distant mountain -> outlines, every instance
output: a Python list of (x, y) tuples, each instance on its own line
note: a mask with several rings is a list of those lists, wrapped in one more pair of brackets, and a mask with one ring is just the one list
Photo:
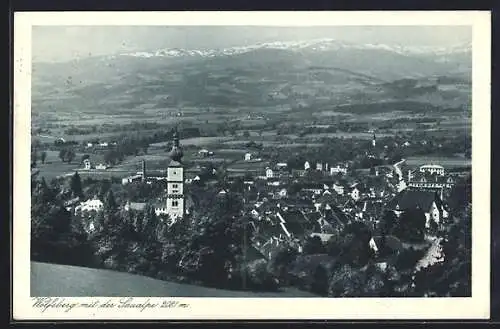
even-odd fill
[(172, 48), (174, 49), (161, 49), (151, 52), (133, 52), (120, 54), (120, 56), (127, 56), (151, 58), (152, 57), (177, 57), (190, 56), (209, 57), (228, 56), (240, 54), (253, 51), (260, 49), (279, 49), (300, 52), (308, 52), (337, 51), (345, 49), (378, 50), (383, 50), (403, 55), (409, 55), (425, 54), (440, 55), (471, 52), (472, 47), (470, 43), (456, 45), (449, 47), (435, 47), (431, 46), (425, 47), (408, 47), (380, 44), (360, 44), (350, 43), (333, 39), (314, 39), (316, 40), (294, 41), (281, 41), (262, 43), (245, 46), (232, 47), (220, 49), (203, 49), (195, 50)]
[[(469, 81), (471, 72), (471, 44), (463, 44), (452, 47), (400, 47), (376, 44), (356, 44), (327, 39), (290, 42), (275, 42), (220, 49), (163, 49), (147, 52), (117, 54), (112, 56), (90, 57), (62, 63), (33, 63), (32, 90), (34, 111), (97, 108), (110, 111), (119, 107), (130, 109), (143, 104), (156, 108), (164, 108), (180, 106), (269, 106), (283, 104), (342, 104), (356, 102), (373, 102), (392, 99), (399, 90), (387, 87), (391, 81), (403, 79), (427, 80), (438, 77), (442, 80)], [(450, 101), (454, 104), (461, 104), (468, 101), (467, 91), (448, 90), (442, 93), (436, 93), (437, 88), (419, 88), (418, 97), (425, 99), (427, 91), (438, 104)], [(403, 99), (417, 95), (411, 90), (404, 90)]]

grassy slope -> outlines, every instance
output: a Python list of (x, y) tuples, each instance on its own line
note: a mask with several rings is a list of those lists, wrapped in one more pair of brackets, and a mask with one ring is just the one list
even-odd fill
[(313, 295), (299, 290), (289, 289), (276, 293), (257, 293), (217, 289), (185, 284), (173, 283), (136, 275), (111, 271), (54, 264), (31, 262), (31, 296), (42, 296), (85, 297), (96, 296), (119, 297), (129, 296), (138, 297), (316, 297)]

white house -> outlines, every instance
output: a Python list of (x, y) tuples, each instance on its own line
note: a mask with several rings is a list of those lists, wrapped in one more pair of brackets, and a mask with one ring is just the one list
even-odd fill
[(91, 169), (91, 163), (89, 159), (85, 159), (84, 161), (83, 159), (84, 168), (88, 170)]
[(323, 164), (320, 162), (319, 161), (316, 165), (316, 170), (321, 171), (323, 171)]
[(304, 164), (304, 170), (309, 170), (310, 168), (310, 164), (307, 160)]
[(426, 165), (420, 166), (419, 171), (423, 173), (436, 174), (442, 176), (444, 176), (445, 172), (443, 167), (439, 165), (429, 164), (430, 165)]
[(337, 194), (342, 195), (344, 194), (344, 186), (335, 183), (334, 185), (333, 183), (333, 188)]
[(268, 167), (266, 169), (266, 178), (272, 178), (274, 177), (274, 173), (272, 169)]
[(246, 161), (250, 161), (252, 158), (252, 154), (250, 153), (246, 153), (244, 157), (245, 162)]
[(81, 203), (77, 206), (75, 208), (75, 214), (82, 212), (97, 211), (98, 211), (102, 210), (103, 206), (103, 202), (101, 200), (97, 199), (92, 199)]
[(360, 190), (356, 187), (354, 187), (351, 191), (350, 195), (351, 197), (354, 201), (358, 201), (360, 198)]
[(347, 174), (347, 167), (338, 165), (334, 167), (331, 167), (330, 170), (330, 174), (333, 175), (340, 173), (345, 174)]
[(100, 163), (102, 164), (98, 164), (96, 167), (96, 169), (101, 170), (105, 170), (109, 167), (107, 165)]
[(123, 178), (122, 179), (122, 185), (125, 185), (131, 183), (135, 181), (139, 181), (142, 180), (142, 175), (138, 174), (132, 176), (130, 176)]

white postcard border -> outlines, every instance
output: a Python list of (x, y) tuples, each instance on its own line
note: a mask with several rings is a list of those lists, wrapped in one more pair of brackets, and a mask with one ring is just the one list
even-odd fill
[[(14, 173), (13, 196), (14, 203), (13, 240), (13, 317), (17, 320), (72, 320), (79, 319), (120, 320), (143, 319), (151, 320), (168, 319), (337, 319), (488, 319), (490, 311), (490, 94), (491, 41), (490, 13), (485, 11), (390, 12), (350, 12), (66, 12), (14, 13)], [(473, 29), (473, 139), (472, 171), (473, 175), (473, 199), (472, 298), (198, 298), (150, 298), (151, 302), (160, 303), (164, 300), (174, 300), (188, 304), (189, 308), (148, 309), (144, 311), (125, 309), (74, 309), (69, 312), (53, 309), (42, 312), (34, 307), (30, 294), (30, 169), (31, 71), (31, 26), (36, 25), (232, 25), (265, 26), (377, 25), (471, 25)], [(121, 298), (90, 297), (86, 298), (66, 298), (67, 301), (86, 302), (98, 299), (116, 301)], [(137, 298), (136, 303), (149, 298)]]

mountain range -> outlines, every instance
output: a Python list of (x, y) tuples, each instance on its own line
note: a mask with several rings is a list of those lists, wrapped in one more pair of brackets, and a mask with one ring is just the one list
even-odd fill
[[(34, 62), (32, 77), (32, 96), (34, 111), (46, 109), (54, 110), (96, 108), (111, 110), (118, 108), (132, 109), (137, 106), (144, 105), (160, 109), (179, 106), (261, 106), (309, 104), (320, 102), (324, 104), (340, 104), (362, 102), (376, 102), (395, 98), (411, 100), (431, 100), (438, 105), (449, 104), (456, 106), (469, 102), (472, 60), (472, 51), (470, 43), (447, 47), (404, 47), (379, 44), (357, 44), (329, 39), (317, 39), (301, 41), (272, 42), (219, 49), (162, 49), (102, 56), (92, 56), (67, 62), (46, 63)], [(446, 90), (438, 92), (434, 89), (418, 89), (420, 85), (436, 85), (436, 81), (448, 81)], [(403, 83), (404, 91), (397, 82), (402, 79), (413, 79), (415, 83)]]
[(120, 56), (129, 56), (150, 58), (151, 57), (175, 57), (192, 56), (207, 57), (228, 56), (245, 53), (261, 49), (280, 49), (298, 52), (337, 51), (344, 49), (384, 50), (403, 55), (427, 55), (444, 56), (456, 54), (470, 53), (472, 48), (471, 43), (464, 43), (455, 45), (450, 47), (414, 46), (416, 47), (381, 44), (359, 44), (324, 38), (326, 39), (319, 39), (299, 41), (282, 41), (259, 43), (246, 46), (239, 46), (220, 49), (185, 49), (173, 48), (161, 49), (149, 52), (133, 52), (120, 54)]

